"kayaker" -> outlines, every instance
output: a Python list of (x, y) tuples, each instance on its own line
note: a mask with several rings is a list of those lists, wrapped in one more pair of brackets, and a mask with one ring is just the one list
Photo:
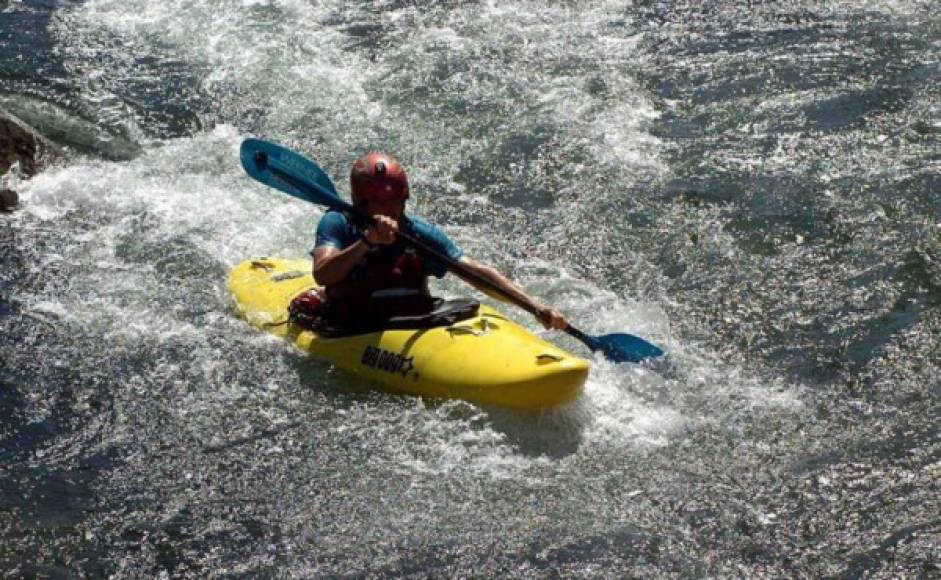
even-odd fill
[[(449, 271), (448, 265), (418, 250), (396, 236), (400, 228), (456, 261), (465, 268), (531, 307), (538, 313), (537, 319), (547, 328), (565, 329), (569, 322), (557, 309), (537, 301), (495, 269), (469, 258), (439, 229), (423, 220), (411, 216), (404, 220), (406, 202), (409, 197), (409, 185), (405, 170), (391, 155), (373, 152), (363, 156), (354, 163), (350, 178), (353, 205), (374, 218), (374, 225), (357, 224), (352, 217), (337, 211), (328, 211), (318, 223), (315, 246), (312, 252), (314, 277), (324, 288), (324, 313), (332, 325), (353, 327), (368, 318), (421, 314), (431, 308), (432, 301), (427, 282), (430, 275), (441, 278)], [(473, 279), (461, 277), (476, 287)], [(482, 292), (490, 294), (487, 289), (477, 286)]]

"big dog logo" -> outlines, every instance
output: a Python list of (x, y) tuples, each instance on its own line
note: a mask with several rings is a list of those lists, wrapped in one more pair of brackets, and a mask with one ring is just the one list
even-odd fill
[(405, 357), (404, 355), (384, 350), (374, 346), (367, 346), (364, 351), (361, 360), (361, 364), (391, 373), (400, 373), (404, 378), (414, 369), (413, 357)]

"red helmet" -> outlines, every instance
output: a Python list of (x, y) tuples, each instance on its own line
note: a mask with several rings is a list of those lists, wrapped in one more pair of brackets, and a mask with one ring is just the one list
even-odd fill
[(354, 204), (369, 200), (404, 200), (409, 198), (409, 188), (407, 176), (403, 167), (391, 156), (377, 152), (371, 152), (358, 159), (353, 165), (350, 176), (351, 184), (351, 196)]

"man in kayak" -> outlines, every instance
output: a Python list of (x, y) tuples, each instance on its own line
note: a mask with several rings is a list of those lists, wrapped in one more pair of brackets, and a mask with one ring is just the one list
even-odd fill
[[(565, 329), (569, 323), (557, 309), (537, 301), (495, 269), (464, 256), (459, 248), (440, 230), (427, 222), (413, 217), (403, 219), (409, 188), (406, 172), (393, 157), (380, 153), (370, 153), (355, 161), (351, 171), (352, 204), (374, 218), (373, 225), (357, 224), (352, 217), (337, 211), (328, 211), (318, 224), (313, 254), (313, 276), (325, 289), (325, 313), (332, 326), (358, 327), (364, 319), (420, 314), (429, 310), (433, 303), (427, 284), (428, 276), (443, 277), (449, 270), (447, 264), (415, 248), (396, 235), (400, 229), (461, 264), (465, 268), (531, 308), (545, 328)], [(494, 298), (501, 298), (455, 270), (458, 276)]]

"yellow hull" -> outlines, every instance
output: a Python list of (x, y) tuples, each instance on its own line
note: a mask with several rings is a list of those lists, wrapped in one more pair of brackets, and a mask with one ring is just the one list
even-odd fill
[(457, 398), (483, 404), (522, 409), (537, 409), (551, 407), (570, 401), (578, 395), (587, 377), (589, 367), (587, 362), (537, 337), (492, 308), (481, 306), (479, 315), (447, 327), (415, 330), (390, 330), (342, 338), (325, 338), (290, 324), (272, 325), (286, 320), (288, 305), (293, 297), (314, 285), (310, 261), (260, 258), (237, 265), (229, 275), (228, 288), (244, 317), (252, 324), (292, 341), (303, 350), (329, 360), (340, 367), (395, 392), (444, 398)]

